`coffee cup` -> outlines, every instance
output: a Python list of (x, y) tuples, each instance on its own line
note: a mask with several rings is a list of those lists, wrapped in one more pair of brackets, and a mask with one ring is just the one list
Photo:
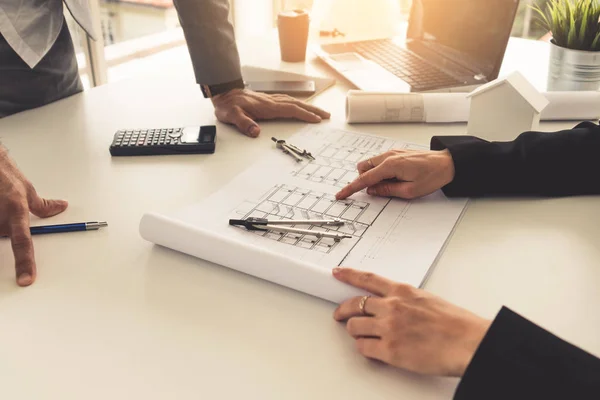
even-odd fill
[(307, 10), (291, 10), (287, 11), (283, 11), (278, 14), (278, 29), (281, 55), (281, 59), (286, 62), (298, 62), (305, 61), (309, 31), (310, 18)]

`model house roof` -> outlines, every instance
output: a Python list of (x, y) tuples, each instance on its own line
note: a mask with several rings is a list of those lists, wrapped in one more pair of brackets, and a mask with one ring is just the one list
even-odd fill
[(479, 87), (467, 95), (467, 97), (474, 97), (486, 92), (488, 92), (502, 85), (508, 84), (512, 86), (515, 90), (518, 93), (539, 113), (550, 103), (545, 96), (541, 93), (519, 72), (514, 72), (505, 77), (500, 78)]

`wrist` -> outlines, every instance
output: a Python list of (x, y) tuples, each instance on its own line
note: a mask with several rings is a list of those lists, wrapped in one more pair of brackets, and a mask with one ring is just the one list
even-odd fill
[(216, 105), (224, 101), (224, 100), (236, 95), (244, 93), (244, 89), (239, 88), (235, 88), (225, 92), (215, 95), (211, 98), (213, 105)]
[(453, 159), (451, 154), (448, 149), (440, 151), (440, 167), (442, 172), (443, 182), (443, 186), (447, 185), (453, 181), (455, 176), (455, 168)]
[(472, 325), (468, 330), (467, 328), (468, 333), (464, 335), (464, 342), (460, 349), (461, 354), (457, 358), (458, 362), (453, 373), (450, 375), (458, 377), (462, 377), (465, 373), (479, 347), (491, 325), (491, 321), (481, 318), (477, 321), (473, 321)]
[(241, 78), (230, 81), (216, 84), (200, 84), (201, 90), (205, 98), (213, 98), (221, 94), (224, 94), (234, 89), (245, 89), (245, 84), (242, 78)]

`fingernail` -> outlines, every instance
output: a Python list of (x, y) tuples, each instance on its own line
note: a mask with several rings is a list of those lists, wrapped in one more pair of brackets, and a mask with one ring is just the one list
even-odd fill
[(317, 122), (321, 122), (322, 120), (322, 118), (320, 116), (316, 115), (315, 114), (316, 120)]
[(340, 198), (340, 193), (342, 192), (337, 192), (335, 196), (336, 200), (339, 200)]
[(33, 280), (32, 281), (32, 276), (28, 273), (24, 273), (19, 276), (17, 281), (20, 287), (21, 286), (28, 286), (32, 284)]
[(259, 127), (256, 125), (252, 125), (249, 129), (249, 134), (254, 137), (258, 136), (259, 132)]
[(341, 267), (335, 267), (333, 270), (333, 274), (336, 275), (340, 273), (341, 273), (342, 269)]
[(367, 194), (372, 195), (376, 195), (376, 191), (374, 189), (370, 188), (367, 189)]

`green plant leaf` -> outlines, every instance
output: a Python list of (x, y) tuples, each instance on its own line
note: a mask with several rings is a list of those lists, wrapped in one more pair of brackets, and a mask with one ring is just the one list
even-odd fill
[(576, 37), (576, 33), (577, 33), (576, 29), (575, 18), (571, 2), (567, 0), (564, 4), (567, 10), (568, 19), (567, 38), (567, 46), (570, 48), (577, 48)]
[(544, 11), (537, 5), (534, 6), (529, 6), (538, 14), (536, 19), (539, 21), (542, 28), (551, 32), (552, 26)]
[(600, 38), (600, 32), (598, 32), (595, 37), (590, 47), (590, 50), (594, 50), (596, 51), (600, 50), (599, 48)]
[(574, 49), (592, 51), (596, 51), (600, 50), (600, 43), (598, 36), (600, 33), (600, 0), (549, 0), (543, 9), (537, 4), (531, 8), (536, 11), (537, 20), (544, 28), (551, 32), (555, 43), (559, 46)]
[(586, 32), (588, 23), (589, 15), (591, 5), (590, 1), (585, 3), (582, 10), (581, 25), (579, 29), (579, 42), (583, 44), (585, 42), (586, 36)]

